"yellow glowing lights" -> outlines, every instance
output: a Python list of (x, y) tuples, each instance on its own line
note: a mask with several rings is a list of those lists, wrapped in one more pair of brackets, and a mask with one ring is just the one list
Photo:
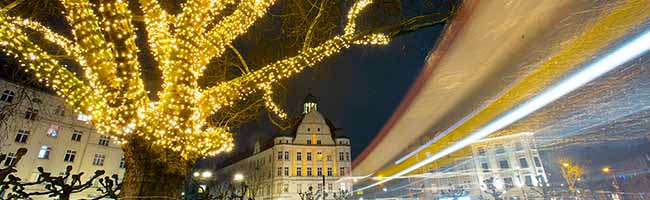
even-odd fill
[[(130, 135), (137, 135), (160, 147), (176, 151), (186, 158), (192, 158), (216, 154), (233, 149), (233, 136), (228, 127), (213, 127), (207, 123), (209, 117), (224, 108), (253, 94), (261, 92), (267, 109), (282, 119), (287, 117), (282, 108), (273, 102), (273, 85), (292, 76), (353, 44), (387, 44), (390, 38), (382, 34), (357, 34), (355, 28), (355, 20), (362, 10), (370, 4), (371, 0), (361, 0), (355, 3), (349, 12), (344, 34), (332, 38), (317, 46), (305, 49), (294, 56), (277, 61), (233, 80), (202, 90), (197, 83), (210, 60), (221, 55), (238, 36), (243, 34), (266, 13), (275, 0), (188, 0), (183, 6), (182, 13), (175, 15), (165, 12), (156, 0), (138, 0), (144, 16), (135, 17), (128, 8), (128, 3), (120, 0), (91, 3), (87, 0), (60, 0), (65, 9), (65, 17), (71, 28), (72, 37), (61, 35), (37, 22), (10, 16), (0, 10), (0, 47), (4, 53), (15, 58), (25, 70), (51, 88), (78, 112), (86, 114), (98, 131), (108, 135), (122, 143), (127, 143)], [(162, 72), (162, 89), (158, 94), (160, 101), (150, 102), (141, 77), (138, 56), (139, 50), (135, 43), (136, 36), (133, 21), (144, 21), (148, 45)], [(66, 59), (75, 61), (83, 70), (83, 80), (66, 68), (63, 63), (31, 41), (25, 29), (36, 33), (46, 41), (63, 50)], [(220, 21), (215, 20), (227, 6), (237, 4), (237, 9)]]

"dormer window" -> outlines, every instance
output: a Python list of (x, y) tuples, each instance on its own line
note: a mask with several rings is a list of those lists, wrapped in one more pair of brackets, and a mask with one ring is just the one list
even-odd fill
[(321, 129), (319, 128), (317, 128), (317, 132), (320, 132)]
[(308, 133), (310, 130), (310, 128), (307, 128)]

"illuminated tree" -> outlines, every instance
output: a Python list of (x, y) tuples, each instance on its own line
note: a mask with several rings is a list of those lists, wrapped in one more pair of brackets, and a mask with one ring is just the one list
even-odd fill
[(577, 183), (583, 175), (584, 171), (582, 167), (582, 166), (576, 164), (568, 160), (563, 159), (558, 162), (561, 164), (561, 173), (563, 177), (566, 181), (570, 192), (574, 195), (575, 195), (576, 191), (576, 185)]
[[(99, 133), (109, 135), (122, 145), (127, 166), (121, 197), (178, 198), (184, 177), (195, 162), (204, 156), (215, 155), (233, 148), (232, 128), (220, 123), (212, 123), (211, 119), (214, 115), (256, 95), (261, 95), (266, 109), (283, 119), (287, 116), (273, 100), (273, 86), (352, 45), (386, 45), (392, 37), (424, 27), (444, 23), (450, 15), (424, 16), (406, 21), (395, 26), (369, 31), (358, 31), (356, 21), (362, 10), (370, 4), (372, 0), (360, 0), (354, 3), (348, 12), (343, 32), (317, 45), (308, 44), (295, 55), (274, 62), (236, 78), (216, 83), (209, 87), (201, 87), (198, 83), (212, 59), (222, 56), (232, 43), (264, 15), (275, 0), (189, 0), (180, 7), (178, 15), (167, 11), (155, 0), (138, 0), (137, 5), (143, 16), (136, 16), (131, 12), (132, 4), (125, 0), (60, 0), (72, 37), (68, 37), (33, 20), (11, 16), (3, 9), (0, 13), (0, 47), (4, 53), (17, 60), (21, 69), (32, 75), (61, 97), (78, 112), (89, 115), (93, 124)], [(161, 88), (155, 101), (150, 98), (143, 82), (139, 49), (136, 43), (137, 28), (133, 25), (136, 21), (144, 23), (147, 46), (162, 74)], [(63, 56), (55, 55), (51, 52), (52, 46), (63, 51)], [(75, 74), (70, 65), (79, 66), (83, 75)]]

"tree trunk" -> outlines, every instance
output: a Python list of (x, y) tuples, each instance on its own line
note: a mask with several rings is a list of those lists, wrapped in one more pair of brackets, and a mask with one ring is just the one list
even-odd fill
[(148, 142), (146, 142), (141, 138), (133, 135), (122, 148), (124, 152), (126, 169), (122, 184), (120, 199), (181, 199), (181, 195), (183, 183), (187, 174), (191, 168), (191, 162), (184, 160), (177, 154), (173, 152), (157, 149)]

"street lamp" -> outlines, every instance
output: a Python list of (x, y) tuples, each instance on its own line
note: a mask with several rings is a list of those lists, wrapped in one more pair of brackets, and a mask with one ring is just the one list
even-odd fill
[(240, 173), (238, 173), (233, 176), (233, 180), (237, 182), (240, 182), (244, 180), (244, 175)]
[(207, 179), (212, 177), (213, 175), (211, 171), (205, 171), (201, 173), (201, 177)]
[(611, 168), (609, 167), (604, 167), (603, 169), (602, 167), (602, 172), (605, 173), (609, 173), (611, 170)]
[(199, 177), (200, 175), (200, 173), (198, 172), (194, 172), (193, 175), (195, 177)]

